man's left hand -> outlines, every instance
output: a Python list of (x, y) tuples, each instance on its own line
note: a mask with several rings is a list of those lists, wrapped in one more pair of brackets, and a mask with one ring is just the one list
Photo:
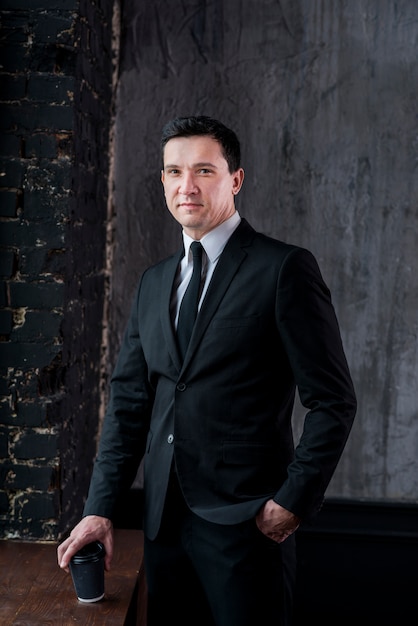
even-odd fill
[(279, 544), (296, 531), (300, 524), (301, 519), (294, 514), (270, 499), (265, 504), (256, 517), (257, 528), (265, 535)]

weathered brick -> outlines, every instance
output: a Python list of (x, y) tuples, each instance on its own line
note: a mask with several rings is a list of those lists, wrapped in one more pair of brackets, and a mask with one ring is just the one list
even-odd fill
[(4, 307), (7, 306), (8, 302), (7, 291), (7, 283), (4, 281), (0, 281), (0, 307)]
[(25, 158), (47, 158), (52, 159), (57, 157), (57, 143), (55, 137), (44, 133), (38, 133), (28, 137), (25, 141)]
[(31, 132), (39, 130), (43, 130), (51, 132), (55, 132), (63, 130), (72, 130), (74, 123), (73, 117), (74, 115), (72, 108), (67, 105), (62, 105), (34, 103), (22, 102), (20, 106), (2, 105), (2, 117), (1, 128), (7, 130), (14, 129), (18, 132)]
[(8, 473), (4, 486), (6, 489), (15, 490), (34, 489), (40, 491), (47, 491), (51, 485), (56, 484), (56, 469), (52, 467), (36, 467), (15, 463), (12, 471)]
[[(53, 11), (57, 10), (62, 11), (75, 11), (78, 6), (78, 0), (30, 0), (30, 9), (33, 11), (43, 10), (41, 11)], [(28, 0), (2, 0), (2, 9), (11, 10), (22, 10), (28, 9)]]
[(76, 71), (77, 57), (77, 49), (70, 49), (67, 47), (57, 47), (56, 51), (53, 71), (59, 74), (71, 75), (75, 75)]
[(11, 394), (7, 388), (7, 394), (0, 394), (0, 423), (5, 426), (10, 425), (14, 425), (14, 419), (15, 415), (14, 410), (12, 404), (12, 398)]
[(56, 189), (51, 180), (50, 184), (44, 187), (25, 190), (24, 195), (24, 211), (23, 215), (25, 220), (35, 221), (40, 219), (45, 220), (51, 215), (55, 220), (57, 216), (67, 214), (69, 201), (69, 192), (63, 192)]
[(57, 436), (54, 434), (46, 434), (29, 431), (22, 434), (17, 441), (11, 443), (11, 452), (16, 459), (54, 459), (57, 455)]
[(0, 431), (0, 458), (4, 459), (8, 457), (9, 453), (8, 447), (9, 439), (9, 432), (7, 429), (1, 428)]
[[(30, 28), (28, 21), (28, 12), (21, 13), (13, 12), (2, 12), (2, 42), (6, 43), (8, 47), (12, 46), (14, 44), (23, 44), (28, 42), (28, 36)], [(2, 9), (4, 8), (2, 3)]]
[(26, 370), (38, 367), (43, 367), (47, 366), (61, 349), (60, 345), (42, 345), (34, 343), (22, 343), (0, 342), (0, 366), (5, 367), (14, 367)]
[(60, 248), (56, 249), (48, 250), (47, 254), (45, 258), (45, 263), (41, 270), (41, 274), (45, 274), (52, 273), (57, 279), (61, 276), (67, 275), (68, 266), (67, 265), (67, 250)]
[(13, 319), (12, 312), (10, 311), (4, 310), (0, 310), (0, 335), (9, 335), (11, 332), (13, 324)]
[(39, 520), (52, 518), (56, 517), (58, 511), (57, 510), (56, 498), (54, 493), (44, 493), (39, 492), (35, 493), (25, 493), (15, 499), (15, 515), (19, 518), (28, 520)]
[(44, 103), (69, 104), (72, 100), (75, 84), (75, 79), (71, 76), (49, 75), (42, 75), (32, 74), (28, 81), (27, 97), (31, 100), (37, 100)]
[(54, 195), (58, 200), (64, 192), (68, 195), (72, 184), (72, 169), (67, 161), (60, 161), (52, 162), (47, 159), (39, 159), (35, 165), (29, 163), (25, 172), (25, 191), (42, 190), (53, 190)]
[(12, 409), (11, 402), (11, 394), (9, 393), (5, 394), (1, 393), (0, 396), (0, 423), (5, 426), (10, 426), (15, 425), (15, 414)]
[(38, 397), (39, 377), (37, 368), (28, 369), (24, 370), (19, 368), (14, 369), (9, 367), (7, 374), (8, 382), (8, 392), (11, 398), (10, 403), (13, 399), (13, 410), (15, 414), (18, 409), (20, 402), (28, 401), (32, 402)]
[[(14, 309), (13, 341), (0, 342), (2, 406), (8, 407), (1, 417), (16, 437), (19, 432), (21, 441), (16, 449), (25, 454), (22, 473), (9, 474), (9, 488), (23, 491), (10, 499), (10, 510), (5, 506), (6, 520), (0, 520), (0, 535), (13, 533), (22, 537), (54, 538), (59, 514), (59, 498), (67, 503), (61, 525), (80, 515), (83, 495), (88, 485), (83, 471), (76, 486), (72, 476), (74, 467), (89, 468), (95, 453), (96, 422), (90, 424), (72, 416), (74, 403), (90, 414), (96, 415), (99, 401), (98, 374), (100, 339), (100, 321), (102, 313), (108, 158), (107, 152), (111, 94), (111, 25), (113, 2), (96, 0), (2, 0), (2, 8), (9, 6), (2, 24), (2, 39), (8, 49), (0, 51), (4, 60), (2, 71), (4, 92), (0, 123), (6, 137), (2, 150), (7, 161), (1, 181), (8, 187), (8, 202), (2, 205), (3, 219), (0, 238), (16, 256), (8, 283), (0, 283), (0, 306)], [(37, 467), (52, 463), (48, 446), (44, 457), (36, 459), (27, 436), (31, 433), (42, 434), (32, 429), (56, 426), (61, 438), (64, 423), (68, 425), (57, 456), (69, 479), (61, 490), (52, 472), (48, 486), (42, 470), (36, 478), (32, 473)], [(76, 306), (67, 309), (66, 344), (61, 336), (60, 313), (67, 299), (69, 282)], [(82, 457), (76, 459), (75, 450), (78, 441), (83, 442)], [(60, 284), (63, 290), (56, 293), (43, 290)], [(45, 503), (43, 489), (52, 489)], [(88, 83), (92, 85), (80, 94), (77, 90)], [(10, 279), (19, 271), (19, 283)], [(11, 462), (5, 457), (3, 465), (11, 468)], [(76, 219), (81, 226), (73, 229)], [(74, 174), (73, 160), (78, 166)], [(5, 266), (10, 269), (10, 257)]]
[(48, 425), (47, 413), (47, 409), (49, 406), (36, 401), (27, 401), (17, 403), (17, 420), (28, 427), (40, 427)]
[(10, 250), (2, 250), (0, 257), (0, 277), (10, 277), (13, 275), (15, 266), (15, 255), (14, 251)]
[(5, 491), (0, 491), (0, 515), (8, 514), (9, 510), (9, 500), (7, 495)]
[(0, 165), (1, 183), (3, 187), (21, 188), (26, 167), (22, 164), (20, 160), (16, 159), (5, 159), (3, 156), (0, 160)]
[(67, 16), (63, 14), (42, 13), (38, 18), (33, 29), (37, 44), (44, 43), (59, 42), (60, 44), (71, 45), (73, 44), (74, 35), (73, 30), (74, 19), (71, 15)]
[[(8, 396), (9, 394), (9, 390), (7, 378), (6, 379), (7, 373), (4, 371), (0, 370), (0, 396)], [(3, 419), (3, 417), (2, 408), (0, 408), (1, 419)]]
[(22, 72), (22, 73), (28, 70), (29, 55), (29, 51), (19, 43), (10, 43), (5, 47), (0, 47), (0, 64), (3, 72), (7, 73)]
[(2, 74), (0, 77), (0, 101), (19, 101), (25, 96), (26, 92), (26, 77), (18, 75), (10, 75)]
[(41, 222), (29, 224), (21, 222), (17, 220), (13, 220), (3, 223), (0, 232), (0, 245), (7, 246), (15, 246), (21, 248), (35, 246), (41, 248), (48, 246), (56, 249), (64, 247), (64, 231), (65, 225), (54, 222), (49, 224)]
[(6, 485), (9, 475), (9, 474), (12, 469), (12, 464), (9, 459), (5, 460), (1, 460), (0, 463), (0, 490), (2, 490), (7, 489)]
[(0, 144), (0, 152), (1, 156), (8, 156), (18, 158), (21, 156), (21, 140), (18, 136), (9, 134), (3, 134)]
[(64, 371), (62, 365), (62, 354), (60, 353), (55, 356), (53, 360), (42, 368), (39, 373), (39, 381), (38, 392), (40, 397), (45, 396), (45, 397), (56, 396), (64, 389), (63, 378)]
[(64, 249), (38, 250), (29, 249), (21, 252), (19, 268), (22, 278), (27, 277), (31, 280), (45, 276), (50, 276), (51, 274), (56, 278), (64, 278), (66, 271), (66, 252)]
[(10, 294), (10, 304), (12, 308), (21, 307), (28, 307), (32, 309), (49, 310), (56, 307), (63, 307), (65, 288), (63, 283), (22, 283), (13, 282), (9, 284)]
[(15, 217), (17, 209), (18, 204), (19, 190), (8, 190), (0, 189), (0, 216), (5, 217)]
[[(62, 314), (54, 313), (49, 310), (45, 311), (27, 311), (24, 316), (24, 323), (13, 329), (11, 337), (12, 341), (14, 339), (20, 342), (25, 341), (38, 341), (44, 339), (51, 339), (57, 337), (60, 332), (60, 327), (62, 319)], [(1, 317), (0, 319), (0, 330), (1, 328)]]
[(73, 133), (69, 132), (65, 133), (61, 132), (62, 133), (56, 133), (55, 135), (57, 142), (57, 146), (58, 158), (64, 158), (69, 159), (74, 157), (74, 152)]

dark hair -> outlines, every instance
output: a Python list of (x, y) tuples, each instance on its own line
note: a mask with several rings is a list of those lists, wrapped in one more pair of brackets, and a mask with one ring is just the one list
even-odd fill
[(230, 173), (234, 173), (239, 169), (241, 157), (240, 150), (240, 143), (235, 133), (220, 122), (212, 118), (205, 116), (192, 116), (190, 117), (179, 117), (172, 120), (165, 124), (162, 131), (161, 144), (162, 154), (163, 154), (165, 146), (170, 139), (178, 137), (189, 137), (199, 135), (206, 135), (211, 137), (217, 141), (221, 146), (223, 155), (227, 162)]

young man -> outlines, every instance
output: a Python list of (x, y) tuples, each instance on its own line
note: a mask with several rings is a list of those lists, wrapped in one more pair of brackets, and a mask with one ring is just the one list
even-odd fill
[[(315, 259), (309, 251), (259, 234), (236, 212), (235, 199), (244, 181), (239, 142), (234, 132), (209, 117), (191, 117), (174, 119), (164, 127), (162, 138), (163, 158), (162, 182), (169, 211), (183, 228), (183, 246), (177, 253), (147, 270), (140, 280), (111, 384), (111, 395), (83, 518), (57, 550), (59, 565), (66, 570), (73, 554), (87, 543), (98, 539), (105, 544), (108, 568), (112, 557), (112, 517), (120, 490), (131, 483), (144, 454), (144, 553), (148, 590), (148, 626), (163, 626), (175, 618), (184, 626), (252, 626), (263, 623), (290, 626), (295, 572), (294, 533), (302, 520), (318, 511), (350, 433), (356, 410), (356, 399), (331, 298)], [(190, 247), (197, 240), (203, 246), (197, 316), (188, 345), (183, 347), (183, 323), (178, 312), (194, 267)], [(303, 433), (294, 450), (291, 419), (296, 388), (307, 411)]]

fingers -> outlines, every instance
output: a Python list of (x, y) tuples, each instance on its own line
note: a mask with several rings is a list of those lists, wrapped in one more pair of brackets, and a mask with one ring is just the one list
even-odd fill
[(106, 571), (110, 571), (111, 567), (111, 563), (113, 555), (113, 529), (112, 532), (108, 533), (102, 542), (105, 548), (105, 558), (104, 563), (105, 569)]
[(272, 532), (264, 533), (267, 537), (277, 543), (281, 543), (285, 541), (289, 536), (293, 534), (294, 531), (283, 531), (279, 532), (275, 531), (277, 532)]
[(256, 518), (256, 523), (259, 530), (267, 537), (277, 543), (281, 543), (287, 539), (291, 535), (294, 533), (298, 526), (290, 528), (281, 528), (273, 527), (269, 525), (264, 523), (258, 518)]
[(58, 546), (57, 551), (57, 558), (59, 567), (63, 569), (68, 572), (69, 571), (68, 564), (70, 560), (73, 555), (77, 550), (73, 552), (69, 551), (67, 554), (67, 550), (71, 542), (69, 537), (68, 539)]
[(86, 545), (95, 541), (99, 541), (103, 543), (106, 552), (105, 561), (105, 569), (110, 571), (111, 562), (113, 554), (113, 526), (109, 519), (98, 516), (86, 516), (73, 529), (69, 537), (58, 546), (57, 551), (57, 558), (59, 567), (68, 572), (71, 558)]
[(300, 524), (300, 519), (292, 513), (279, 505), (272, 500), (268, 500), (256, 516), (256, 523), (258, 528), (263, 534), (277, 543), (281, 543), (297, 530)]

